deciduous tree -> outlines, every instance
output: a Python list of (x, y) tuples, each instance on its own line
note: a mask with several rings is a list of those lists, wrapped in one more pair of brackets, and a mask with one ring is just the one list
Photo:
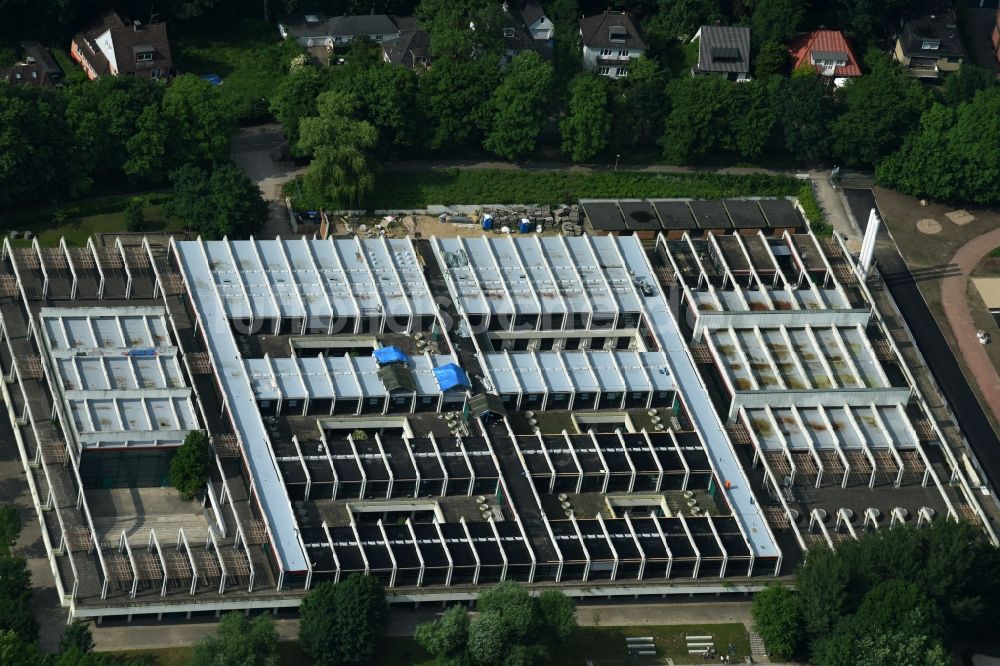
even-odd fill
[(754, 595), (752, 607), (752, 615), (755, 628), (764, 640), (770, 655), (774, 658), (784, 661), (792, 659), (796, 655), (802, 640), (802, 625), (798, 599), (794, 593), (783, 585), (777, 584), (768, 587)]
[(6, 556), (11, 554), (11, 550), (19, 536), (22, 528), (22, 523), (18, 509), (14, 504), (4, 504), (0, 509), (0, 556)]
[[(187, 436), (172, 458), (169, 471), (170, 482), (180, 493), (183, 498), (190, 500), (201, 491), (207, 481), (211, 454), (207, 435), (202, 431), (192, 431)], [(177, 190), (177, 194), (170, 204), (172, 212), (183, 219), (189, 219), (184, 214), (192, 212), (186, 200), (196, 198), (203, 194), (202, 190), (195, 191), (195, 181), (205, 182), (204, 173), (193, 167), (189, 167), (176, 174), (175, 186)], [(205, 209), (206, 215), (213, 207), (213, 203), (210, 199), (212, 193), (210, 189), (205, 194), (205, 203), (198, 206)]]
[(897, 150), (906, 137), (917, 126), (921, 113), (928, 107), (928, 95), (922, 84), (884, 54), (872, 51), (867, 59), (872, 69), (869, 75), (852, 79), (837, 93), (843, 110), (831, 125), (834, 153), (841, 163), (852, 166), (875, 165), (885, 156)]
[(373, 656), (383, 627), (387, 618), (387, 609), (384, 592), (380, 583), (373, 577), (353, 574), (337, 583), (322, 583), (313, 587), (303, 600), (299, 610), (301, 616), (299, 638), (303, 650), (312, 658), (314, 663), (324, 666), (339, 666), (343, 664), (359, 664), (369, 661)]
[(216, 634), (203, 639), (195, 645), (191, 662), (191, 666), (277, 666), (279, 659), (277, 650), (278, 636), (272, 617), (266, 614), (259, 615), (252, 620), (248, 619), (243, 613), (233, 612), (224, 615), (219, 622)]
[(510, 159), (516, 159), (532, 152), (548, 116), (549, 100), (553, 78), (552, 66), (533, 51), (518, 54), (505, 68), (502, 81), (489, 99), (492, 110), (492, 124), (486, 136), (484, 147), (497, 155)]
[(611, 127), (611, 115), (608, 109), (608, 84), (605, 78), (586, 73), (578, 76), (571, 82), (569, 90), (570, 95), (567, 114), (560, 123), (562, 138), (562, 151), (570, 156), (574, 162), (582, 162), (593, 158), (607, 145), (609, 132)]
[(467, 610), (459, 606), (455, 606), (444, 613), (439, 619), (419, 625), (416, 630), (414, 637), (415, 641), (430, 654), (442, 662), (457, 659), (465, 653), (468, 644), (470, 620)]

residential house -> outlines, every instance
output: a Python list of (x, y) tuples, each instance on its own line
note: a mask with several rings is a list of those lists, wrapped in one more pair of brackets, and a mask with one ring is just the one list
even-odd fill
[(607, 11), (602, 14), (580, 19), (579, 25), (583, 51), (583, 64), (585, 69), (613, 78), (622, 78), (627, 76), (631, 59), (641, 57), (647, 49), (648, 45), (637, 25), (627, 12)]
[(821, 29), (810, 33), (801, 35), (792, 41), (789, 47), (793, 68), (811, 67), (821, 76), (837, 85), (842, 85), (846, 79), (861, 76), (861, 70), (854, 52), (844, 34), (838, 30)]
[(721, 76), (732, 81), (750, 81), (750, 28), (742, 26), (701, 26), (691, 41), (698, 42), (698, 60), (692, 71), (693, 76), (706, 75)]
[(994, 54), (997, 62), (1000, 62), (1000, 8), (998, 8), (997, 13), (994, 20), (994, 24), (992, 32), (992, 42)]
[(49, 50), (37, 42), (31, 41), (22, 42), (21, 47), (25, 55), (24, 60), (9, 67), (0, 68), (0, 81), (5, 81), (13, 85), (59, 85), (62, 81), (64, 72), (54, 59)]
[(70, 54), (82, 67), (90, 79), (106, 75), (116, 76), (129, 75), (158, 79), (172, 76), (175, 72), (165, 23), (142, 24), (138, 21), (127, 22), (112, 10), (108, 10), (76, 35), (72, 40)]
[(504, 3), (503, 7), (506, 21), (503, 31), (503, 36), (505, 47), (504, 64), (520, 53), (528, 51), (536, 51), (545, 57), (551, 57), (552, 49), (550, 42), (554, 33), (554, 24), (544, 13), (543, 9), (538, 3), (529, 1), (516, 6)]
[(278, 27), (282, 38), (293, 37), (301, 47), (308, 48), (325, 46), (328, 50), (339, 46), (345, 46), (358, 39), (366, 39), (373, 42), (382, 42), (397, 39), (402, 33), (394, 17), (384, 14), (327, 17), (322, 14), (304, 14), (306, 15), (286, 17), (279, 22)]
[(428, 66), (431, 60), (430, 55), (430, 35), (420, 27), (419, 22), (413, 17), (400, 17), (395, 19), (400, 31), (399, 38), (388, 40), (383, 40), (381, 44), (384, 61), (412, 69), (419, 66)]
[(955, 11), (948, 5), (942, 5), (936, 13), (927, 14), (902, 22), (893, 51), (893, 57), (914, 75), (922, 79), (933, 81), (938, 80), (948, 73), (958, 69), (966, 57), (966, 51), (959, 34)]

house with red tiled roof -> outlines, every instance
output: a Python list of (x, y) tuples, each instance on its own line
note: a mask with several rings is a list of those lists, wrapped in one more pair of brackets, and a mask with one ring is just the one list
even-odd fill
[(822, 29), (799, 36), (790, 44), (789, 49), (794, 70), (804, 66), (811, 66), (822, 76), (835, 80), (840, 78), (859, 77), (861, 72), (857, 59), (847, 39), (841, 31)]

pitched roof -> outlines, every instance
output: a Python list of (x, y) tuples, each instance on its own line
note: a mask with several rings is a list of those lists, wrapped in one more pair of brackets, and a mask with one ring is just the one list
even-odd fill
[(593, 48), (631, 48), (646, 49), (648, 46), (639, 28), (628, 13), (607, 11), (601, 14), (580, 19), (579, 24), (583, 45)]
[[(112, 72), (106, 57), (98, 47), (95, 41), (110, 30), (117, 75), (140, 73), (154, 69), (166, 70), (173, 67), (171, 51), (165, 23), (142, 24), (137, 22), (131, 24), (127, 23), (115, 12), (109, 9), (86, 27), (73, 38), (80, 47), (79, 51), (90, 63), (95, 72), (100, 75)], [(146, 51), (153, 52), (152, 60), (136, 61), (136, 53)]]
[[(807, 65), (813, 60), (846, 60), (848, 65), (835, 67), (832, 77), (854, 77), (861, 76), (861, 71), (856, 57), (847, 39), (840, 30), (819, 30), (796, 37), (789, 46), (789, 50), (793, 63), (793, 69), (797, 69), (801, 66)], [(820, 65), (813, 65), (814, 69), (822, 75), (824, 68)]]
[(411, 68), (426, 61), (422, 59), (430, 57), (430, 40), (429, 35), (425, 30), (418, 29), (402, 33), (398, 39), (382, 42), (382, 49), (389, 62)]
[(741, 73), (750, 71), (749, 59), (750, 47), (750, 28), (743, 26), (702, 26), (696, 35), (699, 39), (699, 55), (697, 67), (700, 72), (734, 72)]
[[(958, 31), (956, 15), (953, 9), (946, 5), (941, 5), (936, 12), (905, 21), (899, 39), (903, 52), (907, 57), (922, 56), (937, 58), (948, 57), (965, 57), (966, 51)], [(936, 44), (936, 48), (923, 48), (930, 44)]]
[(396, 33), (398, 29), (394, 21), (387, 14), (374, 14), (370, 15), (341, 16), (328, 19), (330, 35), (363, 35)]

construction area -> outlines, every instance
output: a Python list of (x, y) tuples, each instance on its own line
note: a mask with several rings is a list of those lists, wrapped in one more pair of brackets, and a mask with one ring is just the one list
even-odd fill
[[(339, 234), (270, 240), (116, 240), (77, 247), (13, 247), (5, 241), (0, 269), (0, 363), (4, 395), (62, 603), (73, 618), (187, 618), (235, 609), (294, 609), (311, 586), (356, 572), (376, 576), (396, 603), (474, 599), (481, 587), (505, 580), (560, 589), (576, 597), (751, 592), (794, 570), (805, 549), (900, 525), (969, 519), (997, 540), (968, 476), (969, 458), (942, 433), (854, 261), (840, 240), (814, 237), (791, 199), (704, 201), (689, 200), (593, 201), (537, 212), (553, 222), (545, 230), (510, 228), (529, 208), (478, 214), (476, 235)], [(211, 475), (201, 498), (186, 502), (168, 484), (169, 461), (192, 430), (207, 431), (213, 450)]]

